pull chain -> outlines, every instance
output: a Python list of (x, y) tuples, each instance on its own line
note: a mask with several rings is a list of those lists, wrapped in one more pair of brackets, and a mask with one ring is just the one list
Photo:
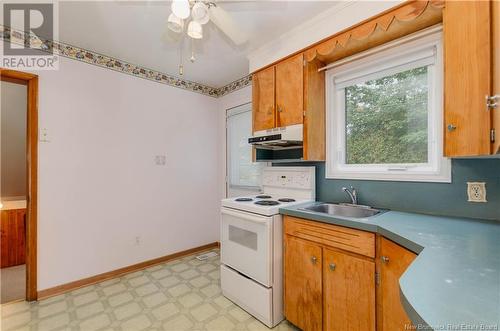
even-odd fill
[(196, 59), (195, 57), (194, 48), (194, 39), (191, 38), (191, 57), (190, 59), (191, 63), (194, 63)]
[(181, 76), (183, 76), (184, 72), (183, 59), (183, 43), (184, 39), (183, 37), (180, 43), (179, 53), (180, 55), (179, 74)]

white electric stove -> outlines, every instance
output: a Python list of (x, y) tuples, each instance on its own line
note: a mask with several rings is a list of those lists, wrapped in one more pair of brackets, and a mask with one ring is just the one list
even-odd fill
[(315, 200), (315, 167), (268, 167), (263, 170), (262, 181), (262, 193), (252, 196), (223, 199), (221, 203), (221, 286), (223, 294), (269, 327), (273, 327), (283, 320), (282, 239), (282, 218), (279, 212), (279, 208)]

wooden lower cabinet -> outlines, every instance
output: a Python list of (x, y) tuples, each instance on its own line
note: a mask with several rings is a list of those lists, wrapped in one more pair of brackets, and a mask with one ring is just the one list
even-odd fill
[(381, 331), (389, 331), (410, 330), (411, 322), (404, 309), (401, 303), (399, 281), (401, 276), (416, 257), (416, 254), (385, 238), (381, 237), (379, 241), (379, 262), (380, 282), (378, 291), (379, 311), (379, 322), (378, 329)]
[(0, 250), (1, 254), (0, 259), (1, 268), (10, 267), (23, 264), (25, 263), (25, 253), (26, 249), (25, 234), (25, 227), (26, 209), (14, 209), (10, 210), (4, 210), (0, 211), (0, 216), (1, 220), (0, 227)]
[(411, 323), (402, 305), (400, 296), (399, 279), (415, 258), (416, 254), (387, 239), (369, 232), (302, 219), (289, 216), (284, 216), (284, 311), (286, 319), (301, 329), (307, 331), (400, 331), (409, 330)]
[[(338, 238), (340, 227), (332, 226), (331, 230), (324, 224), (319, 224), (313, 237), (315, 223), (309, 221), (306, 228), (303, 220), (291, 217), (285, 217), (284, 285), (285, 315), (286, 319), (303, 330), (308, 331), (326, 330), (331, 331), (375, 331), (375, 263), (372, 257), (362, 255), (325, 245), (324, 242), (337, 242), (333, 239)], [(348, 239), (352, 236), (365, 234), (365, 232), (347, 228), (343, 235)]]
[(375, 331), (375, 263), (365, 258), (356, 257), (342, 252), (330, 250), (325, 248), (323, 251), (323, 266), (324, 330), (335, 331), (351, 331), (356, 330), (371, 331)]
[(299, 239), (292, 236), (285, 236), (285, 257), (284, 261), (285, 267), (284, 279), (285, 313), (286, 318), (292, 323), (303, 330), (322, 330), (322, 312), (323, 308), (322, 299), (322, 247), (318, 245), (305, 240)]

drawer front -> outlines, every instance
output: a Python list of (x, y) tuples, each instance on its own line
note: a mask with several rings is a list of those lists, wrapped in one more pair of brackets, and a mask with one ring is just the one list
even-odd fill
[(272, 298), (273, 300), (272, 288), (268, 288), (250, 279), (245, 277), (222, 264), (220, 268), (221, 287), (223, 295), (243, 308), (270, 328), (274, 327), (278, 323), (273, 323), (273, 313), (272, 309), (273, 305)]
[(344, 227), (306, 220), (285, 215), (284, 230), (286, 234), (328, 246), (337, 248), (373, 258), (375, 257), (375, 234), (368, 232)]

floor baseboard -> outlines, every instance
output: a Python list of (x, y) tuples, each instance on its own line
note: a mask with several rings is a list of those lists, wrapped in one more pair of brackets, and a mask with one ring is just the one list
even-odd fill
[(38, 292), (38, 300), (46, 299), (47, 298), (58, 295), (83, 287), (114, 278), (159, 264), (182, 257), (219, 247), (219, 242), (212, 243), (186, 250), (143, 262), (118, 269), (93, 276), (57, 286), (39, 291)]

